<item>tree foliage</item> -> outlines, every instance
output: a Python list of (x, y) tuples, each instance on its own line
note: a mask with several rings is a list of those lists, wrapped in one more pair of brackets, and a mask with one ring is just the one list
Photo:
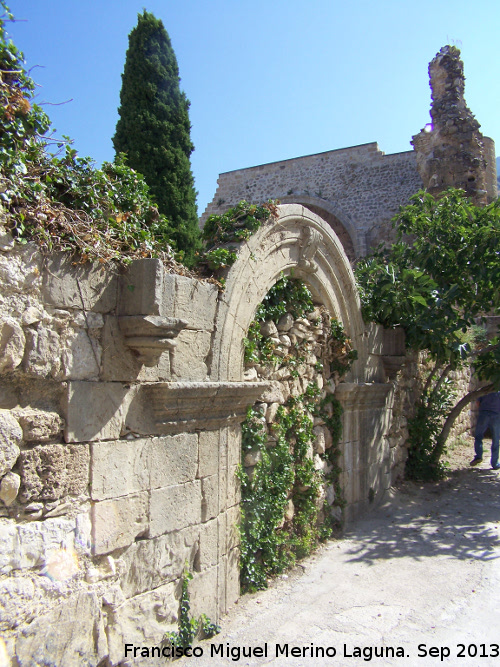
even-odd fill
[(143, 175), (160, 210), (172, 224), (167, 233), (188, 262), (192, 263), (196, 252), (201, 246), (198, 224), (194, 183), (190, 165), (190, 156), (194, 148), (190, 138), (189, 102), (179, 86), (179, 72), (176, 57), (163, 22), (144, 10), (138, 17), (138, 24), (130, 33), (120, 97), (119, 117), (113, 141), (116, 152), (125, 154), (129, 165)]
[[(500, 388), (500, 339), (498, 335), (486, 339), (483, 325), (486, 317), (500, 312), (500, 200), (482, 208), (470, 204), (461, 190), (450, 189), (438, 199), (422, 191), (413, 196), (409, 205), (401, 209), (393, 221), (397, 228), (397, 241), (389, 248), (380, 248), (357, 266), (357, 278), (360, 288), (364, 317), (390, 327), (400, 326), (405, 329), (407, 346), (414, 350), (426, 350), (433, 364), (416, 408), (416, 416), (410, 424), (410, 470), (416, 458), (421, 462), (412, 473), (416, 477), (437, 477), (440, 471), (439, 461), (452, 425), (463, 407), (480, 395)], [(450, 409), (444, 391), (449, 373), (464, 364), (472, 364), (479, 379), (486, 382), (482, 388), (470, 393)], [(420, 429), (426, 420), (428, 431), (424, 436)]]
[(6, 225), (20, 243), (33, 239), (45, 251), (60, 250), (74, 254), (77, 261), (84, 262), (90, 260), (128, 262), (133, 258), (160, 257), (175, 270), (179, 270), (170, 251), (167, 219), (159, 213), (142, 176), (129, 167), (119, 158), (113, 163), (104, 163), (101, 169), (97, 169), (92, 159), (79, 157), (69, 138), (56, 139), (50, 132), (50, 119), (35, 101), (35, 84), (25, 69), (23, 55), (8, 37), (5, 23), (13, 19), (4, 1), (0, 0), (3, 12), (0, 19), (0, 200), (7, 213)]

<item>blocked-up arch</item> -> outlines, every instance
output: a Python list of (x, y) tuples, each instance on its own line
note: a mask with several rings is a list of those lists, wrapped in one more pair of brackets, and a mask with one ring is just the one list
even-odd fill
[(363, 334), (364, 326), (361, 316), (359, 299), (351, 267), (339, 238), (326, 222), (307, 208), (298, 204), (280, 205), (278, 218), (265, 224), (241, 246), (237, 260), (228, 272), (225, 291), (216, 318), (216, 328), (212, 362), (212, 377), (220, 381), (240, 381), (243, 377), (243, 350), (242, 343), (258, 306), (282, 273), (303, 279), (312, 291), (314, 300), (325, 305), (331, 314), (340, 320), (358, 352), (359, 360), (355, 363), (351, 372), (352, 379), (356, 381), (364, 364), (366, 356)]

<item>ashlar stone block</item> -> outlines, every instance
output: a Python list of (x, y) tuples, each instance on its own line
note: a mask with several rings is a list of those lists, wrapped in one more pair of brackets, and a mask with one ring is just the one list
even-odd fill
[(150, 523), (150, 536), (153, 537), (176, 530), (180, 530), (188, 526), (199, 524), (201, 520), (201, 483), (199, 480), (180, 485), (151, 490)]
[(217, 474), (212, 476), (201, 479), (202, 496), (201, 515), (201, 520), (204, 522), (216, 517), (219, 511), (219, 499), (218, 478)]
[(161, 643), (166, 632), (177, 630), (178, 599), (180, 592), (180, 584), (172, 581), (154, 590), (128, 600), (122, 605), (108, 612), (108, 620), (107, 631), (110, 661), (114, 666), (123, 661), (125, 644), (132, 644), (136, 646), (155, 646)]
[(99, 378), (102, 352), (99, 343), (84, 330), (75, 331), (72, 336), (65, 336), (62, 341), (62, 362), (64, 377), (68, 379), (79, 380), (94, 380)]
[(199, 551), (200, 526), (191, 526), (180, 531), (133, 543), (121, 556), (125, 564), (125, 573), (121, 580), (121, 587), (126, 598), (132, 597), (171, 581), (178, 580), (181, 576), (186, 565), (190, 572), (194, 570), (195, 559)]
[(211, 341), (211, 332), (203, 331), (186, 330), (180, 332), (177, 338), (177, 346), (173, 356), (171, 367), (172, 375), (176, 378), (183, 381), (201, 381), (206, 380), (208, 373), (206, 361), (210, 351)]
[(134, 395), (134, 390), (125, 385), (116, 382), (106, 383), (75, 381), (68, 383), (67, 393), (65, 438), (67, 442), (85, 442), (99, 440), (115, 440), (119, 438), (125, 423), (126, 414)]
[(149, 525), (149, 500), (147, 492), (141, 492), (116, 499), (99, 502), (92, 507), (93, 523), (93, 531), (94, 543), (93, 550), (96, 555), (109, 553), (115, 549), (127, 546), (134, 542), (135, 538), (147, 534)]
[(123, 496), (131, 493), (180, 484), (194, 479), (198, 465), (198, 438), (196, 434), (179, 434), (174, 436), (92, 443), (92, 452), (91, 492), (93, 500), (101, 500)]
[(148, 447), (149, 451), (148, 464), (150, 471), (150, 478), (151, 488), (157, 488), (184, 483), (195, 479), (198, 467), (198, 434), (183, 434), (153, 438)]
[(219, 460), (219, 431), (201, 431), (199, 434), (199, 464), (197, 477), (200, 478), (212, 475), (217, 473)]
[(218, 523), (216, 518), (201, 525), (200, 530), (200, 541), (199, 560), (200, 570), (203, 571), (212, 566), (216, 565), (218, 561)]
[(175, 275), (165, 276), (165, 284), (170, 280), (175, 281), (174, 317), (189, 321), (188, 327), (208, 331), (213, 331), (215, 315), (219, 293), (217, 287), (209, 283), (205, 283), (198, 280), (183, 276)]
[(79, 495), (87, 491), (89, 480), (90, 454), (88, 445), (69, 445), (53, 444), (51, 445), (38, 445), (32, 449), (21, 452), (19, 459), (19, 470), (22, 484), (21, 489), (21, 497), (23, 501), (38, 500), (56, 500), (66, 495)]
[(98, 599), (94, 592), (80, 591), (69, 599), (60, 603), (50, 612), (36, 619), (22, 630), (16, 644), (17, 664), (21, 667), (32, 667), (36, 665), (85, 665), (89, 667), (96, 667), (108, 655), (107, 642)]
[(150, 439), (136, 439), (91, 443), (92, 458), (91, 479), (91, 496), (93, 500), (102, 500), (124, 496), (135, 492), (147, 490), (150, 486), (149, 451)]
[(50, 377), (56, 379), (60, 379), (61, 367), (61, 344), (59, 336), (56, 332), (40, 325), (38, 329), (28, 329), (26, 332), (26, 342), (25, 353), (23, 361), (23, 369), (28, 375), (42, 377)]
[(48, 258), (47, 267), (43, 274), (43, 294), (45, 302), (58, 308), (73, 308), (87, 310), (102, 313), (110, 312), (116, 308), (117, 296), (118, 272), (109, 267), (96, 264), (73, 266), (71, 257), (66, 253), (57, 253)]
[(189, 585), (191, 608), (192, 615), (197, 619), (201, 614), (205, 614), (213, 621), (217, 621), (220, 616), (218, 605), (218, 581), (219, 569), (217, 565), (200, 573), (195, 574)]
[[(149, 258), (132, 262), (125, 275), (121, 278), (120, 285), (119, 312), (123, 315), (160, 315), (162, 306), (164, 278), (165, 271), (162, 262), (158, 259)], [(174, 294), (171, 290), (171, 300)]]

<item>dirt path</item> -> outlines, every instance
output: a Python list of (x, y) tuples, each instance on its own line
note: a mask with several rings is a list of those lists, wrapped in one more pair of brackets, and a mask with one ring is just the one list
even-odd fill
[[(222, 621), (223, 632), (210, 642), (202, 642), (203, 656), (191, 661), (194, 665), (346, 665), (350, 667), (369, 664), (381, 665), (422, 666), (443, 664), (460, 665), (500, 666), (500, 474), (489, 469), (485, 463), (479, 468), (460, 467), (438, 485), (405, 484), (378, 509), (352, 526), (341, 541), (331, 542), (289, 575), (274, 582), (268, 590), (243, 597)], [(468, 450), (456, 458), (462, 464), (471, 458)], [(267, 645), (267, 657), (258, 657), (258, 648)], [(252, 650), (252, 657), (243, 657), (243, 648)], [(376, 657), (376, 652), (383, 652), (385, 657)]]

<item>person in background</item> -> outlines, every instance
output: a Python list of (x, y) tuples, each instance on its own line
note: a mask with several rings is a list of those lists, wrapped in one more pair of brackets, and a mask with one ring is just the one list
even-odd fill
[(479, 410), (475, 432), (475, 440), (474, 444), (475, 454), (474, 458), (470, 463), (471, 466), (475, 466), (482, 461), (483, 453), (483, 437), (489, 427), (492, 435), (491, 460), (491, 465), (493, 470), (500, 470), (499, 455), (500, 427), (500, 391), (482, 396), (479, 400)]

